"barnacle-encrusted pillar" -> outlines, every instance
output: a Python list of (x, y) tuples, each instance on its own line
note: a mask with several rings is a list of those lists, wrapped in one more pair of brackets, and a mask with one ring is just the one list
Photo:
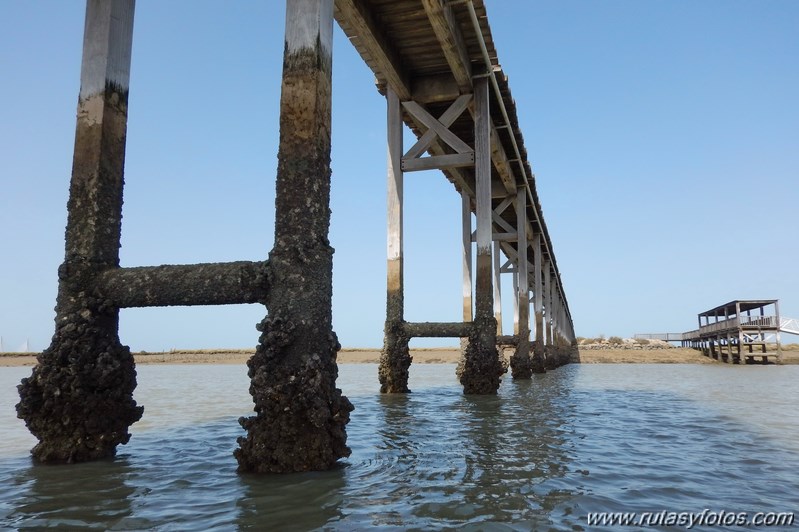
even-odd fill
[(409, 353), (409, 338), (404, 329), (403, 223), (403, 171), (401, 165), (401, 159), (403, 154), (401, 109), (398, 95), (389, 87), (387, 91), (387, 133), (388, 141), (387, 196), (387, 310), (384, 334), (384, 346), (380, 356), (379, 379), (382, 393), (409, 393), (408, 385), (409, 369), (412, 359)]
[(529, 299), (528, 256), (527, 252), (528, 242), (526, 229), (528, 225), (526, 209), (526, 187), (519, 187), (516, 198), (518, 254), (516, 266), (516, 275), (517, 281), (514, 285), (517, 291), (515, 295), (517, 311), (516, 328), (514, 332), (518, 338), (516, 349), (510, 360), (511, 373), (514, 379), (530, 379), (532, 375), (532, 359), (530, 355)]
[(464, 394), (493, 394), (497, 392), (505, 368), (500, 359), (496, 344), (497, 340), (497, 323), (493, 313), (492, 260), (492, 228), (490, 122), (488, 92), (488, 78), (482, 77), (474, 80), (475, 121), (475, 158), (477, 242), (475, 302), (475, 313), (474, 326), (469, 337), (469, 342), (458, 370), (459, 379), (464, 388)]
[(128, 427), (141, 418), (143, 410), (132, 398), (137, 376), (129, 348), (121, 345), (118, 336), (118, 308), (98, 294), (94, 287), (102, 271), (119, 267), (119, 254), (129, 78), (134, 10), (134, 0), (89, 0), (87, 4), (73, 165), (68, 208), (64, 263), (60, 266), (55, 331), (51, 345), (40, 355), (31, 375), (18, 386), (21, 399), (16, 412), (39, 442), (32, 451), (34, 458), (42, 462), (78, 462), (114, 456), (118, 444), (128, 443)]
[(256, 416), (239, 419), (248, 435), (239, 438), (240, 448), (234, 452), (241, 472), (286, 472), (330, 469), (339, 458), (349, 456), (345, 429), (352, 406), (335, 385), (337, 374), (336, 356), (340, 346), (332, 329), (332, 248), (328, 242), (330, 184), (332, 28), (333, 0), (287, 0), (277, 180), (275, 243), (268, 262), (270, 290), (266, 300), (269, 315), (257, 327), (262, 333), (255, 353), (248, 364)]

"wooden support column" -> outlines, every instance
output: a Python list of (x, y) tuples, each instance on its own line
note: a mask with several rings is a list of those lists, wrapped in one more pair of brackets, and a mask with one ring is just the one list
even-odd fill
[(241, 471), (264, 472), (286, 472), (330, 469), (338, 459), (350, 455), (345, 431), (352, 405), (335, 386), (337, 374), (336, 357), (340, 345), (332, 328), (332, 249), (328, 239), (330, 216), (331, 77), (332, 61), (333, 0), (288, 0), (286, 6), (286, 26), (280, 111), (280, 136), (276, 182), (276, 215), (274, 247), (270, 254), (268, 268), (270, 288), (267, 298), (268, 315), (257, 327), (262, 333), (255, 353), (248, 363), (256, 415), (239, 421), (248, 434), (238, 440), (240, 447), (234, 452)]
[[(472, 266), (472, 246), (471, 201), (469, 195), (465, 190), (461, 190), (462, 234), (462, 297), (463, 305), (462, 314), (464, 322), (473, 322), (473, 311)], [(461, 352), (461, 365), (465, 359), (465, 355), (468, 344), (468, 338), (460, 338)]]
[[(519, 336), (520, 322), (519, 310), (521, 302), (518, 296), (519, 290), (519, 280), (518, 271), (515, 266), (512, 272), (512, 280), (514, 297), (513, 302), (514, 315), (513, 320), (513, 334)], [(529, 306), (529, 295), (526, 295), (527, 299), (527, 303)]]
[(51, 345), (39, 356), (31, 378), (23, 379), (19, 387), (20, 399), (16, 412), (39, 442), (31, 452), (39, 462), (80, 462), (114, 456), (117, 445), (127, 443), (130, 437), (128, 428), (141, 417), (143, 409), (132, 399), (137, 377), (129, 347), (120, 345), (118, 334), (118, 310), (94, 294), (93, 287), (102, 271), (119, 267), (119, 258), (130, 66), (135, 0), (88, 0), (86, 7), (81, 80), (68, 208), (64, 263), (60, 266), (55, 329)]
[(471, 214), (470, 199), (466, 191), (461, 191), (462, 215), (462, 258), (463, 262), (462, 266), (463, 280), (462, 286), (463, 304), (463, 322), (469, 322), (473, 321), (472, 281), (472, 241)]
[(534, 305), (535, 327), (535, 342), (533, 352), (533, 373), (545, 373), (545, 367), (546, 353), (544, 344), (543, 293), (543, 282), (542, 237), (541, 233), (535, 233), (533, 240), (534, 260), (533, 271), (534, 269)]
[(514, 297), (516, 312), (516, 328), (515, 332), (518, 338), (516, 350), (510, 361), (512, 377), (516, 379), (527, 379), (531, 378), (533, 368), (530, 352), (529, 305), (529, 282), (528, 247), (527, 231), (528, 225), (526, 203), (527, 198), (525, 187), (518, 187), (515, 205), (517, 216), (517, 245), (518, 253), (514, 271), (514, 285), (516, 292)]
[[(777, 364), (783, 364), (783, 358), (781, 344), (781, 321), (779, 307), (779, 302), (776, 300), (774, 304), (775, 307), (776, 333)], [(763, 334), (763, 342), (765, 348), (765, 334)], [(761, 313), (763, 310), (761, 307)]]
[(496, 345), (497, 324), (493, 315), (492, 264), (492, 220), (490, 131), (491, 121), (489, 110), (488, 77), (474, 79), (475, 131), (476, 217), (477, 221), (476, 295), (476, 309), (473, 332), (469, 338), (469, 343), (463, 360), (458, 369), (459, 378), (466, 394), (495, 394), (499, 386), (501, 374), (506, 370), (500, 360)]
[(404, 331), (404, 291), (403, 222), (403, 172), (402, 167), (403, 145), (402, 112), (398, 95), (389, 87), (387, 91), (387, 143), (388, 147), (387, 160), (387, 222), (388, 226), (387, 245), (387, 312), (384, 333), (384, 346), (380, 357), (379, 378), (382, 393), (407, 393), (411, 357), (409, 353), (409, 338)]
[(554, 284), (551, 282), (552, 276), (550, 262), (549, 260), (545, 260), (543, 269), (544, 277), (544, 307), (546, 310), (545, 324), (544, 325), (545, 345), (553, 345), (553, 338), (552, 340), (553, 330), (552, 328), (553, 324), (552, 312), (553, 302), (552, 292)]
[(497, 321), (497, 335), (501, 337), (503, 333), (502, 326), (502, 313), (501, 286), (500, 241), (496, 240), (493, 243), (493, 288), (494, 296), (493, 307), (495, 320)]

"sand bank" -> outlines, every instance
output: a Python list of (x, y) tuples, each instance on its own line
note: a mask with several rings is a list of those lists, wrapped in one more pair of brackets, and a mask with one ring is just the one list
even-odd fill
[[(598, 363), (679, 363), (718, 364), (719, 362), (704, 356), (700, 352), (686, 348), (674, 348), (670, 349), (622, 349), (580, 350), (581, 362), (589, 364)], [(252, 354), (252, 350), (234, 350), (214, 349), (212, 350), (176, 350), (158, 353), (139, 352), (134, 354), (135, 364), (202, 364), (206, 363), (223, 364), (245, 364)], [(460, 350), (456, 348), (419, 348), (411, 350), (414, 364), (457, 363), (460, 356)], [(344, 364), (371, 363), (379, 363), (380, 350), (373, 348), (343, 348), (338, 355), (338, 363)], [(0, 353), (0, 367), (21, 366), (33, 366), (36, 362), (36, 353)], [(799, 364), (799, 349), (793, 349), (783, 351), (785, 364)], [(512, 355), (512, 350), (506, 350), (505, 357)]]

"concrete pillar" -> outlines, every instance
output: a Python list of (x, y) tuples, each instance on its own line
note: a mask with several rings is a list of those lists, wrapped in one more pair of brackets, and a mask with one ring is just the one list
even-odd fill
[(128, 428), (141, 417), (143, 410), (132, 398), (137, 376), (129, 348), (120, 344), (118, 336), (118, 309), (94, 295), (93, 287), (101, 272), (119, 267), (119, 255), (129, 79), (135, 0), (88, 0), (86, 9), (81, 80), (67, 221), (64, 264), (60, 265), (55, 330), (51, 345), (41, 354), (30, 378), (24, 379), (19, 387), (20, 401), (16, 411), (39, 441), (32, 451), (34, 458), (42, 462), (79, 462), (114, 456), (117, 445), (127, 443), (130, 437)]
[(457, 372), (466, 394), (495, 394), (499, 386), (501, 374), (505, 371), (496, 346), (497, 324), (493, 314), (492, 261), (492, 219), (490, 131), (491, 121), (489, 111), (488, 78), (482, 77), (474, 79), (475, 95), (475, 157), (477, 240), (475, 317), (473, 331), (469, 338), (469, 344)]
[(270, 288), (266, 302), (269, 314), (257, 327), (262, 333), (255, 353), (248, 364), (256, 416), (239, 419), (248, 435), (239, 438), (240, 448), (234, 452), (241, 472), (286, 472), (330, 469), (338, 459), (349, 455), (345, 429), (352, 406), (335, 385), (337, 375), (336, 356), (340, 346), (332, 327), (332, 249), (328, 240), (330, 213), (331, 84), (333, 0), (287, 0), (277, 179), (275, 241), (268, 265)]
[(389, 87), (387, 91), (387, 136), (388, 140), (387, 197), (388, 234), (387, 239), (387, 312), (384, 333), (384, 346), (380, 357), (379, 378), (382, 393), (407, 393), (411, 357), (409, 353), (409, 339), (404, 330), (403, 221), (403, 172), (401, 166), (401, 159), (403, 154), (401, 106), (397, 94)]
[(530, 356), (529, 303), (529, 287), (528, 248), (527, 229), (528, 225), (526, 208), (527, 200), (525, 187), (519, 187), (515, 204), (517, 216), (517, 242), (518, 256), (514, 271), (516, 292), (515, 296), (516, 308), (516, 330), (514, 331), (518, 338), (517, 348), (510, 361), (511, 372), (513, 379), (530, 379), (532, 374), (532, 360)]

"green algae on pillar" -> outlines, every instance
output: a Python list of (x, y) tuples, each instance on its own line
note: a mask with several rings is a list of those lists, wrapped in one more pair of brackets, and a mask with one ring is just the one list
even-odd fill
[(288, 0), (287, 5), (277, 178), (275, 242), (267, 268), (270, 289), (266, 299), (268, 315), (257, 327), (261, 334), (255, 355), (247, 362), (256, 416), (239, 419), (248, 434), (238, 439), (240, 447), (234, 452), (240, 472), (281, 473), (330, 469), (339, 458), (349, 456), (345, 431), (352, 405), (335, 385), (337, 374), (336, 356), (340, 346), (332, 329), (332, 249), (328, 240), (330, 218), (331, 66), (333, 0)]

